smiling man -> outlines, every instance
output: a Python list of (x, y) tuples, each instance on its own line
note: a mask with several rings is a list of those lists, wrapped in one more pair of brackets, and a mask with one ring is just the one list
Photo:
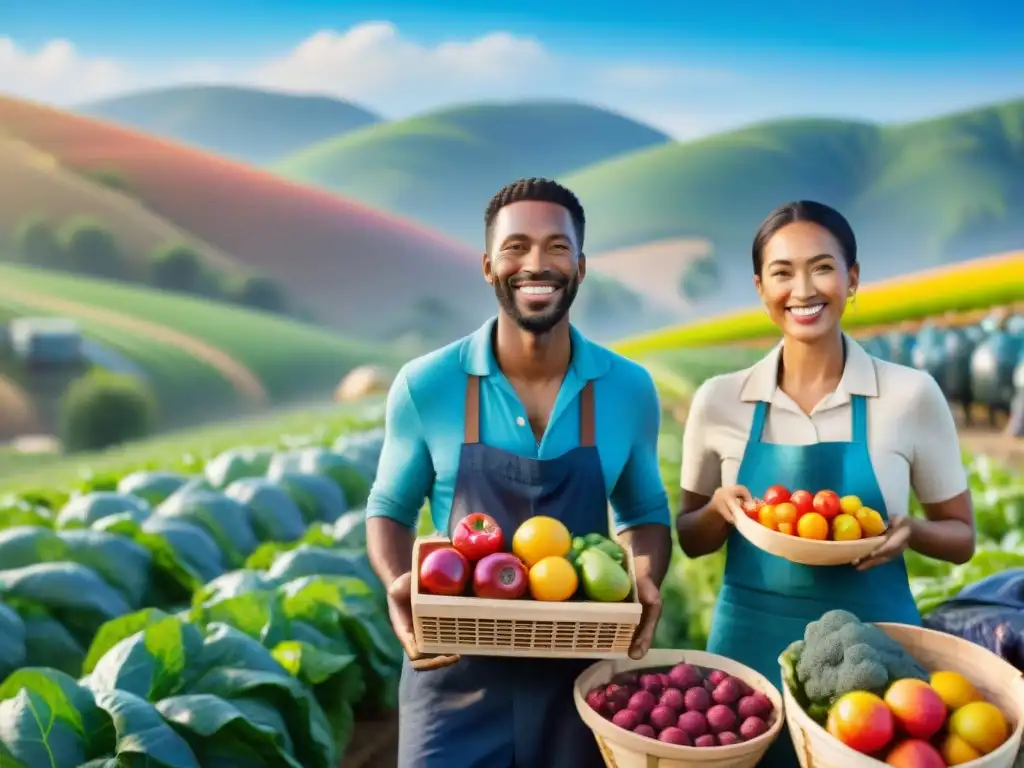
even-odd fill
[(630, 654), (638, 659), (648, 651), (660, 611), (659, 587), (667, 567), (671, 544), (667, 498), (659, 473), (657, 455), (660, 407), (652, 379), (645, 369), (584, 338), (569, 322), (568, 312), (586, 274), (583, 209), (572, 192), (547, 179), (524, 179), (497, 192), (486, 209), (483, 277), (495, 290), (500, 312), (472, 335), (407, 364), (397, 376), (388, 397), (385, 440), (376, 480), (367, 505), (369, 557), (388, 590), (391, 622), (408, 655), (400, 683), (400, 768), (589, 768), (603, 765), (593, 736), (578, 717), (572, 697), (573, 680), (592, 661), (472, 657), (422, 657), (416, 652), (410, 613), (411, 552), (419, 510), (428, 498), (435, 529), (448, 534), (468, 513), (485, 512), (497, 520), (510, 543), (513, 531), (528, 517), (546, 515), (560, 519), (574, 535), (609, 531), (609, 500), (617, 533), (634, 554), (639, 597), (645, 609)]

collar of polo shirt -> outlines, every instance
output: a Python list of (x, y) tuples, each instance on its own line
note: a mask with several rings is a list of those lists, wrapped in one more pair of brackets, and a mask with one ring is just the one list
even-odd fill
[[(493, 333), (497, 318), (493, 317), (470, 336), (467, 344), (463, 345), (460, 355), (460, 360), (463, 370), (470, 375), (485, 377), (499, 372), (492, 346)], [(575, 327), (570, 324), (570, 333), (572, 348), (572, 356), (570, 367), (578, 380), (585, 381), (596, 379), (607, 373), (611, 365), (611, 353), (602, 347), (586, 339)]]
[[(852, 395), (878, 397), (878, 385), (877, 374), (872, 357), (855, 341), (844, 333), (847, 352), (847, 357), (843, 375), (834, 394), (829, 400), (830, 407), (849, 403)], [(783, 343), (779, 342), (769, 354), (751, 368), (741, 391), (741, 399), (745, 402), (773, 402), (777, 390), (778, 372)]]

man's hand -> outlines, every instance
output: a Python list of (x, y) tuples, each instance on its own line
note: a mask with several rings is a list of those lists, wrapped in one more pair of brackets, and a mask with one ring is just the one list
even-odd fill
[(457, 655), (444, 655), (426, 656), (419, 653), (417, 649), (413, 627), (411, 601), (411, 572), (406, 572), (394, 580), (388, 590), (387, 597), (390, 621), (399, 641), (412, 663), (412, 667), (418, 671), (436, 669), (452, 665), (461, 658)]
[(642, 659), (650, 649), (660, 616), (662, 607), (660, 591), (658, 587), (650, 577), (637, 577), (637, 596), (642, 608), (641, 620), (635, 633), (629, 652), (630, 657), (634, 659)]

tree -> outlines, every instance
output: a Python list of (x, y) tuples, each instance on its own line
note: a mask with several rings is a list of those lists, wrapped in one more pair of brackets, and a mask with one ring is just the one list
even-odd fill
[(29, 215), (23, 219), (17, 228), (14, 237), (15, 247), (21, 259), (30, 265), (49, 268), (58, 268), (65, 265), (65, 253), (59, 240), (55, 226), (49, 219), (40, 215)]
[(198, 251), (188, 244), (178, 243), (162, 247), (153, 253), (151, 261), (151, 280), (153, 285), (161, 289), (192, 293), (202, 293), (204, 286), (204, 259)]
[(148, 386), (131, 376), (116, 374), (100, 368), (95, 368), (71, 383), (61, 400), (59, 418), (61, 436), (67, 451), (98, 450), (149, 435), (155, 427), (157, 419), (156, 401)]
[(126, 262), (111, 229), (95, 219), (84, 217), (75, 217), (68, 221), (61, 227), (59, 239), (67, 256), (67, 263), (70, 270), (85, 274), (110, 278), (120, 278), (126, 276)]
[(278, 313), (285, 312), (287, 305), (287, 298), (283, 287), (273, 279), (257, 275), (252, 275), (244, 278), (232, 287), (232, 299), (238, 303), (251, 308)]
[(708, 297), (718, 288), (719, 280), (719, 272), (717, 259), (711, 254), (695, 258), (685, 266), (680, 279), (679, 289), (682, 296), (688, 301), (698, 301)]

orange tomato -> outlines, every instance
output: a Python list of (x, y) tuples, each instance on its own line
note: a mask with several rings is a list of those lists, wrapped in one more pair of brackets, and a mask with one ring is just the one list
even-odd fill
[(881, 698), (874, 694), (862, 691), (855, 691), (844, 695), (837, 700), (829, 714), (829, 718), (838, 738), (849, 747), (865, 754), (875, 753), (887, 746), (892, 740), (895, 734), (895, 724), (891, 711)]
[(814, 512), (802, 515), (797, 522), (797, 533), (802, 538), (817, 540), (827, 540), (829, 532), (829, 523), (821, 514)]
[(777, 524), (794, 524), (799, 516), (798, 508), (792, 502), (787, 502), (776, 505), (774, 515)]
[(777, 532), (787, 535), (795, 535), (795, 524), (791, 523), (779, 523), (777, 527)]
[(862, 537), (862, 533), (861, 526), (853, 515), (843, 513), (835, 517), (832, 523), (832, 538), (836, 541), (846, 541), (857, 540)]
[(766, 503), (758, 510), (758, 520), (760, 524), (772, 530), (776, 530), (777, 526), (777, 521), (775, 517), (775, 507)]
[(564, 524), (559, 520), (546, 516), (534, 516), (523, 522), (515, 532), (512, 541), (512, 551), (529, 568), (547, 557), (554, 556), (564, 557), (571, 551), (572, 536)]
[(530, 568), (528, 576), (531, 596), (536, 600), (541, 601), (558, 602), (567, 600), (574, 595), (578, 587), (578, 578), (575, 568), (564, 557), (550, 556), (542, 559)]

